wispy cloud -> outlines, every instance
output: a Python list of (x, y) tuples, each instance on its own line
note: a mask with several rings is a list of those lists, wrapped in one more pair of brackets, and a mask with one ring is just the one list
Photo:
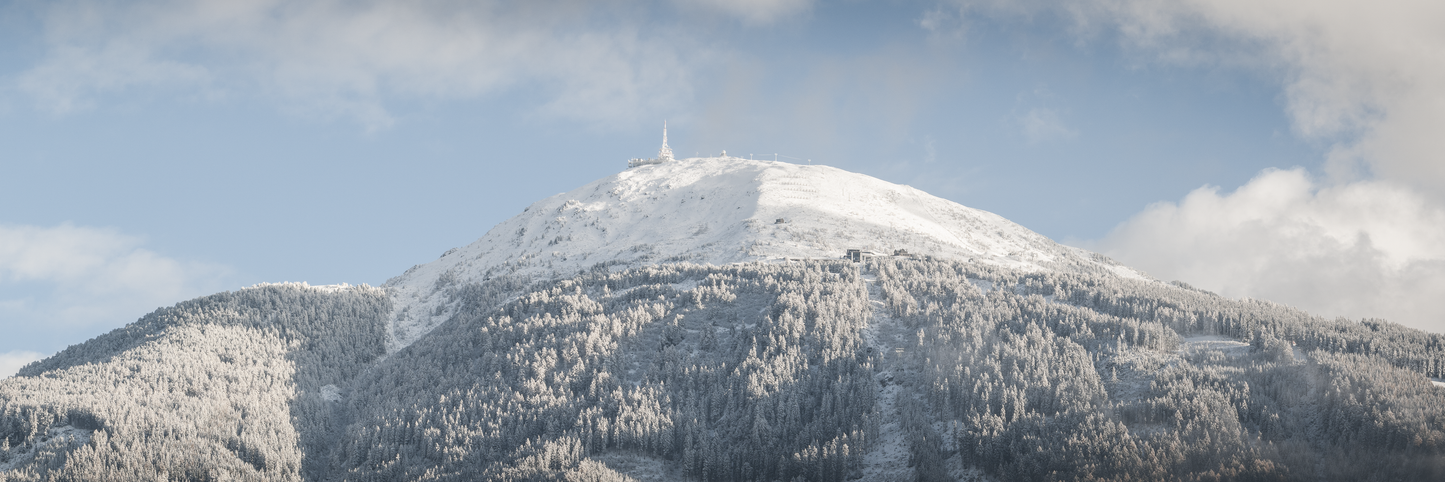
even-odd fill
[(1071, 139), (1077, 137), (1078, 133), (1064, 124), (1059, 115), (1053, 110), (1046, 108), (1033, 108), (1016, 119), (1028, 141), (1035, 144)]
[[(1031, 90), (1019, 93), (1016, 97), (1016, 106), (1013, 116), (1008, 121), (1018, 128), (1030, 144), (1038, 144), (1069, 140), (1079, 137), (1078, 131), (1067, 125), (1059, 111), (1051, 106), (1059, 104), (1059, 97), (1045, 86), (1040, 85)], [(1027, 111), (1020, 112), (1026, 107)]]
[(140, 87), (170, 87), (193, 88), (208, 84), (212, 80), (206, 67), (153, 58), (146, 50), (127, 45), (107, 45), (96, 51), (68, 46), (58, 46), (51, 51), (49, 60), (19, 75), (15, 87), (31, 96), (42, 109), (55, 114), (67, 114), (93, 107), (91, 95), (115, 92)]
[(708, 10), (733, 16), (749, 24), (767, 24), (808, 11), (812, 6), (813, 0), (676, 0), (675, 3), (685, 8), (696, 8)]
[(928, 32), (933, 40), (942, 40), (961, 41), (967, 31), (963, 16), (954, 9), (944, 8), (940, 6), (924, 11), (918, 21), (918, 25)]
[[(178, 260), (144, 249), (142, 239), (109, 229), (83, 227), (66, 224), (52, 227), (0, 225), (0, 324), (6, 332), (52, 333), (51, 339), (77, 341), (64, 333), (87, 333), (124, 324), (157, 307), (224, 288), (229, 270), (221, 266)], [(16, 347), (0, 345), (0, 349), (21, 348), (30, 351), (40, 347)]]
[[(416, 2), (311, 0), (305, 2), (204, 0), (140, 0), (129, 2), (75, 0), (40, 4), (31, 14), (43, 20), (46, 51), (38, 62), (14, 77), (12, 88), (34, 99), (41, 108), (60, 114), (88, 107), (107, 93), (155, 87), (182, 88), (201, 98), (261, 96), (300, 114), (350, 118), (371, 128), (383, 128), (395, 121), (387, 102), (397, 99), (465, 99), (499, 94), (513, 88), (536, 89), (552, 99), (539, 113), (590, 122), (626, 122), (655, 116), (691, 99), (691, 75), (710, 58), (707, 50), (666, 26), (650, 25), (631, 3), (462, 1)], [(807, 6), (807, 2), (757, 2), (747, 18), (771, 18)]]

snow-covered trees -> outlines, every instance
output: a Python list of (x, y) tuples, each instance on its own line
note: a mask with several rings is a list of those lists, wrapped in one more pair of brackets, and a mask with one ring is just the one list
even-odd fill
[[(560, 472), (578, 468), (591, 455), (620, 451), (675, 461), (686, 474), (712, 479), (836, 478), (856, 465), (873, 406), (870, 359), (859, 338), (868, 310), (851, 266), (840, 263), (711, 267), (673, 265), (615, 273), (602, 271), (526, 293), (484, 315), (467, 310), (359, 380), (350, 405), (356, 410), (342, 458), (349, 476), (465, 480), (535, 473), (539, 456)], [(483, 296), (487, 289), (458, 290), (458, 296)], [(466, 307), (484, 305), (459, 298)], [(402, 464), (391, 457), (405, 453)]]
[[(203, 297), (157, 311), (134, 323), (26, 367), (18, 376), (0, 382), (0, 449), (0, 477), (15, 480), (258, 480), (302, 480), (306, 451), (325, 442), (330, 410), (318, 397), (321, 385), (344, 383), (383, 351), (385, 316), (391, 305), (382, 291), (363, 287), (337, 291), (285, 285), (261, 287)], [(79, 434), (57, 443), (51, 433)]]
[[(1380, 322), (1328, 321), (1270, 303), (1230, 301), (1207, 293), (1106, 276), (1050, 273), (1018, 273), (962, 263), (883, 261), (874, 264), (890, 307), (910, 325), (921, 328), (922, 348), (913, 355), (923, 374), (917, 389), (926, 394), (927, 408), (914, 410), (926, 423), (914, 423), (920, 439), (943, 439), (936, 450), (957, 450), (963, 460), (1007, 480), (1076, 479), (1362, 479), (1428, 480), (1445, 476), (1445, 446), (1441, 446), (1445, 393), (1422, 376), (1445, 354), (1438, 348), (1441, 337)], [(1254, 342), (1234, 352), (1175, 350), (1198, 335), (1219, 335)], [(948, 454), (924, 454), (919, 459), (938, 464)], [(1388, 336), (1365, 336), (1365, 329)]]
[(1024, 272), (965, 262), (884, 257), (862, 265), (833, 261), (707, 266), (672, 264), (618, 271), (603, 266), (570, 279), (527, 282), (502, 275), (480, 283), (450, 282), (437, 289), (450, 300), (433, 314), (447, 321), (405, 349), (383, 357), (390, 302), (382, 290), (267, 286), (190, 300), (37, 363), (0, 384), (0, 478), (7, 480), (127, 480), (168, 478), (269, 480), (629, 480), (628, 473), (705, 480), (844, 480), (872, 473), (868, 464), (895, 449), (904, 452), (913, 478), (933, 481), (981, 471), (1001, 480), (1438, 479), (1445, 473), (1445, 391), (1429, 382), (1445, 365), (1442, 337), (1379, 321), (1324, 320), (1277, 304), (1230, 300), (1189, 288), (1121, 278), (1108, 271)]

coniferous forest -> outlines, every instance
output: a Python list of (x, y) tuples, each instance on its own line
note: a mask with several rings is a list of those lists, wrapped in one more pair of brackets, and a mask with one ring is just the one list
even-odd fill
[(501, 276), (474, 284), (443, 276), (434, 289), (448, 297), (447, 321), (409, 347), (387, 354), (389, 294), (384, 288), (267, 285), (185, 301), (31, 365), (0, 383), (0, 480), (455, 480), (760, 480), (1445, 480), (1445, 391), (1429, 379), (1445, 377), (1445, 337), (1378, 320), (1330, 320), (1270, 302), (1232, 300), (1182, 285), (1123, 278), (1100, 267), (1029, 273), (962, 261), (884, 257), (861, 263), (824, 260), (706, 266), (681, 263), (629, 269), (601, 265), (569, 279), (537, 282)]

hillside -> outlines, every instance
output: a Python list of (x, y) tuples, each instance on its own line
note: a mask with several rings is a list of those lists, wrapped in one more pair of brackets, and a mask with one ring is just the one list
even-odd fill
[(203, 297), (154, 312), (133, 323), (25, 367), (18, 375), (0, 382), (0, 480), (211, 480), (300, 480), (314, 460), (306, 455), (331, 442), (329, 432), (334, 414), (326, 395), (350, 380), (384, 353), (385, 317), (391, 306), (383, 291), (365, 287), (311, 287), (300, 283), (261, 286)]
[(1127, 278), (1145, 275), (1084, 251), (1059, 244), (995, 214), (971, 208), (907, 187), (831, 167), (729, 158), (693, 158), (630, 169), (533, 204), (518, 215), (495, 226), (475, 243), (449, 251), (438, 260), (412, 268), (384, 285), (396, 295), (394, 350), (407, 345), (439, 323), (450, 309), (440, 287), (506, 277), (525, 284), (535, 280), (566, 278), (594, 269), (618, 269), (674, 262), (720, 265), (743, 262), (774, 262), (789, 259), (839, 259), (851, 248), (889, 255), (900, 249), (916, 255), (963, 260), (1022, 270), (1111, 270)]
[[(19, 480), (1020, 480), (1438, 480), (1445, 477), (1445, 392), (1430, 380), (1445, 377), (1445, 337), (1377, 320), (1329, 320), (1265, 301), (1227, 299), (1177, 283), (1161, 282), (1081, 250), (1062, 246), (1003, 219), (899, 186), (835, 169), (732, 159), (696, 159), (638, 167), (534, 204), (474, 242), (391, 280), (383, 287), (264, 285), (180, 303), (32, 365), (0, 383), (0, 481)], [(883, 253), (857, 262), (840, 259), (847, 248)]]

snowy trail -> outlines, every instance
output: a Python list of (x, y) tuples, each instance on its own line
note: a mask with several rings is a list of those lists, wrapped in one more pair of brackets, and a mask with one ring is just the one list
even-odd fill
[(915, 480), (914, 470), (908, 464), (910, 455), (897, 407), (897, 400), (902, 391), (900, 362), (901, 354), (897, 350), (902, 347), (903, 330), (888, 310), (875, 275), (865, 273), (862, 278), (866, 284), (873, 313), (863, 335), (869, 346), (882, 356), (874, 378), (880, 382), (876, 399), (882, 418), (880, 422), (880, 433), (876, 444), (865, 454), (862, 480), (871, 481)]

